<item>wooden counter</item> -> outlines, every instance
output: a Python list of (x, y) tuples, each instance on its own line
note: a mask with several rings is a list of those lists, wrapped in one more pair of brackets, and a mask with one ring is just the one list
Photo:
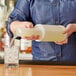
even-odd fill
[(12, 68), (14, 69), (9, 68), (5, 68), (3, 64), (0, 64), (0, 76), (76, 76), (76, 66), (60, 66), (56, 65), (58, 66), (54, 65), (20, 65), (19, 68)]

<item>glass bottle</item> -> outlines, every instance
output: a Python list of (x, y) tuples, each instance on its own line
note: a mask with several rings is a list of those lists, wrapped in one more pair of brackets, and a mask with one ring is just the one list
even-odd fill
[(3, 37), (3, 36), (5, 32), (5, 26), (6, 18), (7, 10), (7, 6), (5, 4), (5, 0), (0, 0), (0, 50), (2, 50), (3, 52), (4, 48)]
[(7, 13), (7, 6), (5, 4), (5, 0), (0, 0), (0, 28), (4, 28), (5, 26), (6, 19)]
[(14, 8), (14, 0), (9, 0), (9, 5), (7, 17), (8, 18), (10, 14), (13, 10)]

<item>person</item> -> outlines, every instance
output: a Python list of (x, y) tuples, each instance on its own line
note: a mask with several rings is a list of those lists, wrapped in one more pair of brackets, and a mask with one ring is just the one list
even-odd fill
[(49, 24), (50, 26), (53, 25), (61, 25), (65, 27), (65, 30), (61, 33), (66, 34), (67, 34), (67, 39), (63, 40), (65, 41), (55, 42), (40, 42), (34, 41), (39, 38), (38, 34), (37, 36), (25, 37), (24, 38), (33, 40), (32, 41), (32, 50), (33, 60), (38, 60), (55, 61), (76, 61), (76, 0), (18, 0), (16, 5), (14, 9), (10, 15), (8, 19), (8, 21), (6, 27), (8, 33), (10, 37), (13, 37), (13, 35), (16, 31), (16, 29), (21, 28), (32, 28), (37, 24)]

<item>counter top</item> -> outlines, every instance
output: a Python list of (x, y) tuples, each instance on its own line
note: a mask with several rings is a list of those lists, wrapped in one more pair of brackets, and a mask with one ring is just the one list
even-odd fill
[(54, 65), (21, 65), (17, 68), (7, 68), (3, 65), (5, 64), (0, 64), (0, 76), (52, 76), (50, 75), (55, 76), (76, 76), (76, 66), (68, 66)]

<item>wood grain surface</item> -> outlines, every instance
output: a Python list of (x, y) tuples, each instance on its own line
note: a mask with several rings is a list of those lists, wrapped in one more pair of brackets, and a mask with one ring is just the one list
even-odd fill
[(0, 76), (76, 76), (76, 66), (59, 66), (57, 65), (58, 66), (54, 65), (21, 65), (17, 68), (7, 68), (2, 64), (0, 64)]

